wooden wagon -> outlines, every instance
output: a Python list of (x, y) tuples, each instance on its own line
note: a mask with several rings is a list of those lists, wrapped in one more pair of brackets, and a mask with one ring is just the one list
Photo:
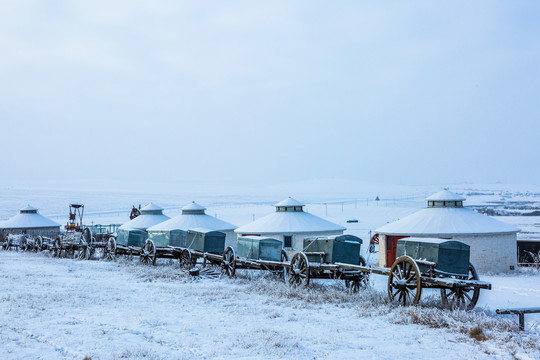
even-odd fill
[(279, 275), (286, 276), (287, 268), (284, 264), (288, 264), (289, 258), (287, 252), (283, 250), (283, 241), (272, 238), (257, 236), (243, 236), (238, 238), (236, 251), (230, 246), (225, 249), (222, 265), (223, 273), (231, 277), (235, 275), (237, 269), (265, 270)]
[(14, 249), (24, 251), (33, 251), (36, 249), (35, 244), (35, 239), (28, 235), (24, 234), (8, 234), (5, 238), (4, 242), (1, 245), (2, 249), (7, 251)]
[(354, 267), (357, 266), (367, 268), (365, 259), (360, 254), (362, 239), (352, 235), (338, 235), (336, 236), (316, 237), (304, 238), (304, 251), (294, 254), (288, 267), (288, 279), (290, 284), (297, 285), (308, 285), (311, 279), (328, 279), (343, 280), (346, 287), (353, 291), (357, 291), (366, 285), (370, 273)]
[(225, 246), (226, 234), (223, 232), (200, 228), (196, 228), (191, 230), (188, 230), (186, 238), (186, 246), (177, 248), (174, 250), (178, 255), (180, 267), (188, 269), (197, 265), (199, 260), (202, 260), (202, 265), (203, 267), (209, 264), (215, 266), (222, 267), (225, 260)]
[(390, 268), (338, 262), (331, 263), (315, 262), (309, 260), (313, 253), (298, 253), (293, 256), (289, 269), (289, 279), (291, 283), (305, 285), (309, 283), (310, 278), (321, 278), (323, 274), (337, 274), (344, 271), (356, 271), (367, 276), (372, 273), (387, 276), (388, 280), (387, 290), (390, 299), (404, 305), (417, 304), (421, 297), (422, 289), (439, 289), (443, 303), (456, 307), (467, 309), (472, 309), (477, 303), (481, 289), (491, 289), (491, 283), (480, 281), (475, 267), (469, 262), (470, 250), (468, 245), (458, 241), (428, 238), (406, 238), (398, 240), (397, 253), (398, 257)]
[(106, 243), (104, 247), (104, 258), (108, 260), (114, 260), (119, 255), (129, 255), (127, 256), (139, 255), (142, 253), (145, 242), (147, 240), (148, 236), (147, 232), (139, 229), (118, 229), (116, 236), (111, 235), (107, 237)]
[(49, 249), (52, 256), (59, 257), (76, 258), (80, 260), (89, 260), (101, 250), (101, 255), (98, 257), (105, 257), (107, 253), (106, 250), (109, 240), (113, 236), (105, 233), (93, 234), (90, 228), (86, 227), (79, 231), (70, 231), (57, 236), (52, 242), (52, 244), (47, 244), (43, 249)]

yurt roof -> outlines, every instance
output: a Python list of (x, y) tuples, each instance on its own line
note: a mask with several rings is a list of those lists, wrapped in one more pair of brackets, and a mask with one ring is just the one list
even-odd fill
[(142, 208), (141, 209), (141, 213), (148, 212), (146, 213), (155, 212), (159, 212), (164, 210), (163, 208), (151, 202)]
[(448, 190), (442, 190), (426, 198), (427, 201), (462, 201), (466, 200), (465, 198)]
[(37, 212), (38, 210), (38, 209), (28, 204), (27, 206), (21, 209), (20, 208), (20, 212)]
[(344, 231), (346, 228), (306, 212), (274, 212), (246, 225), (242, 226), (234, 231), (238, 233), (251, 234), (293, 233), (312, 233), (336, 231)]
[[(154, 211), (158, 212), (161, 210), (156, 209), (146, 210), (151, 213), (144, 213), (142, 212), (143, 208), (140, 215), (133, 219), (127, 222), (118, 228), (125, 230), (134, 229), (146, 230), (150, 227), (168, 220), (170, 219), (170, 217), (161, 213), (152, 213)], [(155, 205), (151, 203), (144, 208), (150, 205)]]
[(216, 231), (229, 231), (233, 230), (237, 227), (232, 224), (203, 213), (204, 214), (181, 214), (168, 220), (152, 226), (147, 229), (149, 231), (165, 231), (180, 230), (187, 231), (196, 228), (204, 228)]
[(302, 203), (293, 198), (289, 197), (290, 198), (285, 199), (274, 205), (274, 206), (279, 207), (298, 206), (302, 206), (306, 205)]
[(37, 209), (28, 205), (28, 206), (20, 210), (20, 213), (7, 220), (0, 223), (0, 228), (11, 229), (39, 228), (48, 227), (60, 227), (60, 225), (52, 220), (38, 213), (37, 214)]
[(207, 209), (203, 206), (199, 204), (194, 201), (193, 202), (188, 204), (181, 208), (181, 210), (194, 210), (203, 211)]
[(480, 214), (470, 209), (458, 207), (453, 207), (447, 208), (443, 207), (441, 208), (426, 208), (416, 212), (392, 223), (383, 226), (376, 230), (377, 233), (388, 235), (397, 235), (442, 236), (466, 234), (468, 235), (483, 234), (516, 233), (521, 230), (513, 226), (499, 221), (485, 215)]

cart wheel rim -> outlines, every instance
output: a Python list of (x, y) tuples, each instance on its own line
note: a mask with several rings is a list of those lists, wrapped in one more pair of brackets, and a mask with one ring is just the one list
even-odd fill
[(233, 248), (229, 246), (225, 251), (223, 256), (222, 269), (222, 273), (232, 278), (235, 274), (236, 268), (236, 256), (235, 252)]
[(180, 267), (184, 269), (188, 269), (191, 267), (192, 259), (191, 253), (189, 249), (183, 249), (179, 258), (179, 263)]
[(301, 252), (295, 254), (291, 260), (291, 262), (288, 273), (288, 279), (290, 284), (297, 286), (306, 286), (309, 284), (310, 276), (310, 271), (309, 262), (305, 254)]
[(141, 263), (148, 265), (150, 264), (155, 265), (156, 257), (156, 249), (154, 244), (153, 241), (148, 239), (144, 244), (141, 250), (141, 253), (139, 258)]
[(107, 260), (112, 261), (116, 259), (116, 243), (114, 237), (110, 237), (107, 242), (104, 252), (104, 256)]
[[(471, 310), (475, 307), (479, 297), (480, 289), (473, 287), (459, 287), (453, 289), (441, 288), (441, 298), (443, 305), (455, 308), (467, 310)], [(467, 277), (457, 277), (457, 278), (469, 280), (479, 280), (478, 272), (472, 263), (469, 263), (469, 273)]]
[(391, 301), (395, 301), (404, 306), (411, 305), (415, 305), (420, 301), (422, 287), (421, 282), (421, 274), (415, 260), (408, 256), (402, 256), (395, 261), (391, 268), (388, 281), (388, 293)]

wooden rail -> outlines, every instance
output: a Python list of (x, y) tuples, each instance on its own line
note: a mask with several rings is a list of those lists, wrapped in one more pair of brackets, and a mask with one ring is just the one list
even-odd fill
[(525, 323), (524, 316), (525, 314), (536, 313), (540, 313), (540, 307), (536, 307), (532, 308), (526, 308), (504, 309), (497, 309), (496, 312), (498, 314), (511, 314), (518, 315), (519, 319), (519, 326), (521, 331), (525, 331)]

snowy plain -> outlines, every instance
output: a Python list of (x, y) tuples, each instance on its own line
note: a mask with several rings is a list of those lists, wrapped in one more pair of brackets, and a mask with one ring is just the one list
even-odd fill
[[(540, 273), (531, 269), (509, 274), (481, 274), (482, 279), (492, 282), (494, 290), (481, 292), (477, 311), (470, 313), (438, 309), (438, 293), (424, 292), (422, 306), (406, 309), (386, 303), (386, 279), (381, 276), (372, 276), (369, 289), (358, 294), (348, 294), (341, 283), (319, 281), (305, 289), (293, 289), (261, 273), (240, 272), (236, 279), (195, 279), (181, 271), (175, 262), (160, 260), (156, 267), (142, 267), (135, 261), (120, 259), (115, 262), (56, 259), (43, 254), (0, 252), (0, 358), (17, 359), (24, 358), (115, 359), (120, 358), (149, 359), (238, 358), (344, 359), (365, 358), (381, 359), (433, 357), (463, 359), (503, 358), (540, 359), (540, 316), (526, 316), (527, 331), (519, 333), (515, 316), (498, 316), (493, 313), (496, 308), (540, 306)], [(7, 218), (28, 203), (40, 208), (40, 212), (64, 223), (69, 201), (84, 201), (87, 210), (86, 223), (124, 223), (131, 205), (153, 201), (166, 208), (165, 213), (172, 217), (179, 213), (180, 207), (193, 200), (208, 206), (207, 213), (240, 226), (275, 210), (271, 204), (283, 199), (283, 195), (227, 197), (177, 195), (98, 192), (52, 192), (48, 190), (24, 190), (2, 189), (1, 218)], [(388, 222), (396, 220), (426, 206), (423, 199), (432, 189), (398, 189), (374, 200), (380, 193), (296, 197), (307, 202), (306, 210), (347, 227), (348, 231), (368, 241), (371, 231)], [(530, 217), (525, 220), (533, 233), (537, 230), (538, 218)], [(470, 203), (482, 203), (483, 196), (471, 195)], [(378, 253), (368, 254), (363, 254), (376, 264)], [(350, 219), (357, 219), (358, 223), (346, 223)], [(484, 195), (492, 199), (499, 195)]]

